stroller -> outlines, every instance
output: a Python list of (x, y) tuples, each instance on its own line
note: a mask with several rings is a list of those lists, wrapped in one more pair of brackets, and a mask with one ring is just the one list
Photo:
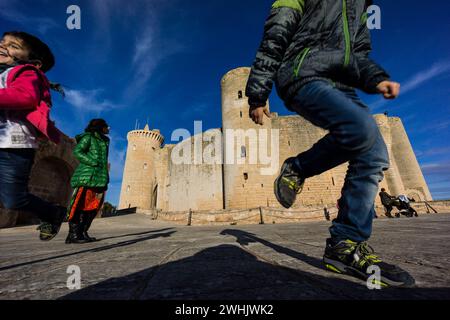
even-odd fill
[(400, 218), (402, 214), (403, 215), (410, 218), (415, 217), (413, 216), (418, 217), (418, 213), (417, 212), (410, 204), (411, 202), (415, 202), (414, 199), (410, 199), (406, 196), (404, 195), (400, 195), (397, 199), (398, 203), (397, 207), (399, 211), (396, 215), (397, 218)]

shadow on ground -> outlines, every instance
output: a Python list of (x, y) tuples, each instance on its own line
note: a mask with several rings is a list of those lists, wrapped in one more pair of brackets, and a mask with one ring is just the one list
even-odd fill
[[(338, 299), (359, 300), (398, 299), (448, 299), (450, 292), (449, 288), (434, 289), (391, 289), (379, 291), (368, 290), (364, 283), (356, 283), (333, 275), (323, 276), (262, 261), (237, 245), (220, 245), (203, 250), (192, 256), (146, 269), (142, 271), (119, 278), (110, 279), (83, 289), (60, 298), (64, 300), (248, 300), (334, 300)], [(245, 245), (252, 241), (257, 241), (279, 252), (290, 256), (322, 269), (320, 260), (256, 237), (251, 234), (234, 230), (224, 230), (222, 234), (235, 236), (241, 245)]]
[[(88, 249), (59, 255), (35, 260), (27, 262), (6, 266), (0, 268), (0, 272), (16, 268), (35, 264), (59, 259), (86, 253), (95, 253), (118, 248), (132, 245), (140, 242), (147, 241), (159, 238), (167, 238), (173, 235), (177, 231), (171, 231), (163, 233), (159, 233), (161, 232), (167, 231), (171, 229), (163, 229), (161, 230), (156, 230), (135, 234), (124, 235), (120, 236), (101, 239), (97, 242), (91, 243), (92, 245), (97, 244), (102, 241), (109, 239), (113, 239), (133, 236), (144, 235), (148, 235), (148, 236), (137, 238), (131, 240), (123, 241), (113, 244)], [(78, 245), (71, 245), (72, 247)]]
[(252, 243), (260, 243), (274, 250), (279, 253), (286, 255), (309, 264), (314, 267), (320, 269), (324, 269), (322, 261), (318, 259), (282, 246), (272, 243), (266, 240), (262, 239), (251, 233), (239, 230), (229, 229), (221, 232), (221, 235), (228, 235), (236, 237), (236, 241), (242, 246), (246, 246)]

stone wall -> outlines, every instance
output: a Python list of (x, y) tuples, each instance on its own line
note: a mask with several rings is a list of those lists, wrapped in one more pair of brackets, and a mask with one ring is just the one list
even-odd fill
[[(144, 214), (155, 220), (164, 221), (187, 226), (230, 225), (274, 224), (298, 223), (312, 221), (332, 221), (337, 217), (338, 211), (336, 207), (332, 206), (318, 207), (320, 206), (308, 206), (301, 210), (293, 209), (288, 210), (269, 207), (264, 207), (240, 210), (212, 210), (208, 211), (200, 210), (198, 211), (192, 210), (173, 212), (164, 212), (156, 210), (138, 210), (137, 213)], [(437, 210), (437, 213), (431, 209), (427, 209), (425, 202), (413, 203), (413, 207), (418, 211), (419, 215), (436, 214), (446, 214), (450, 213), (450, 200), (445, 201), (436, 201), (428, 202), (428, 205)], [(381, 219), (386, 219), (383, 206), (376, 206), (377, 215)], [(394, 208), (393, 213), (398, 212)], [(325, 209), (329, 216), (327, 217)]]
[[(206, 141), (218, 137), (219, 140), (221, 136), (221, 130), (212, 130), (200, 136), (195, 136), (188, 140), (181, 143), (175, 147), (171, 147), (167, 155), (162, 158), (168, 163), (166, 175), (160, 174), (161, 183), (165, 184), (165, 195), (160, 195), (167, 203), (163, 206), (167, 211), (196, 210), (218, 210), (223, 209), (223, 189), (221, 155), (221, 140), (216, 150), (218, 154), (211, 154), (218, 157), (216, 163), (206, 162), (203, 164), (196, 164), (208, 160), (203, 158), (204, 154), (208, 153), (207, 147), (211, 145)], [(179, 156), (184, 157), (184, 152), (186, 157), (181, 163), (171, 161), (173, 152)], [(196, 144), (202, 147), (203, 152), (197, 150), (197, 157), (195, 152)]]

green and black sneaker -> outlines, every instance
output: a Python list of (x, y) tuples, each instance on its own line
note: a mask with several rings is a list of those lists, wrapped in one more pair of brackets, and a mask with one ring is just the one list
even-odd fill
[(415, 286), (415, 280), (410, 274), (397, 266), (385, 263), (374, 253), (374, 251), (366, 242), (358, 243), (348, 240), (339, 242), (333, 246), (331, 239), (328, 239), (327, 246), (323, 260), (326, 268), (331, 271), (341, 274), (351, 275), (366, 281), (373, 275), (373, 266), (379, 267), (380, 277), (379, 282), (373, 284), (381, 286), (381, 288), (398, 287), (410, 288)]
[(60, 230), (62, 224), (66, 216), (67, 210), (66, 208), (62, 207), (58, 207), (56, 217), (54, 217), (53, 222), (47, 222), (43, 221), (39, 227), (37, 228), (40, 232), (40, 240), (43, 241), (50, 241), (54, 239), (56, 237)]
[(276, 197), (280, 204), (287, 209), (291, 208), (294, 204), (298, 195), (302, 192), (304, 187), (305, 179), (301, 177), (295, 165), (295, 158), (288, 158), (284, 163), (282, 167), (281, 172), (274, 184), (274, 189)]

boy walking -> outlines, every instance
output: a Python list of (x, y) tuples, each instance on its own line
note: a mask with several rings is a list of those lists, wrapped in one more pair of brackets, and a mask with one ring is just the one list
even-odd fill
[(277, 0), (273, 5), (270, 15), (266, 22), (264, 36), (251, 71), (246, 91), (250, 106), (250, 116), (256, 124), (263, 124), (264, 116), (269, 114), (266, 104), (275, 80), (279, 96), (285, 101), (288, 109), (297, 113), (315, 125), (329, 131), (328, 135), (319, 141), (309, 150), (295, 157), (286, 160), (275, 183), (275, 193), (278, 200), (286, 209), (293, 206), (307, 179), (323, 173), (346, 162), (350, 163), (339, 205), (339, 215), (330, 229), (331, 236), (327, 241), (324, 259), (325, 266), (331, 271), (353, 275), (367, 280), (369, 276), (367, 272), (369, 267), (376, 266), (381, 269), (381, 286), (413, 286), (415, 281), (406, 271), (382, 261), (367, 243), (372, 233), (372, 225), (375, 214), (374, 202), (380, 183), (389, 167), (389, 158), (387, 149), (377, 125), (368, 108), (358, 97), (355, 88), (371, 93), (381, 93), (387, 99), (394, 99), (399, 95), (400, 85), (391, 81), (388, 73), (369, 58), (371, 47), (370, 34), (366, 24), (367, 8), (371, 1), (357, 0)]

